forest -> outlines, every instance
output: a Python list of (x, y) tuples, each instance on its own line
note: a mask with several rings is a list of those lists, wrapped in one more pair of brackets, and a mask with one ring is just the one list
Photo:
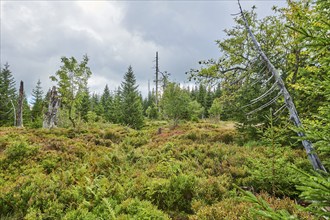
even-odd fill
[(330, 219), (330, 83), (330, 2), (326, 0), (287, 1), (287, 8), (273, 7), (274, 15), (259, 19), (254, 8), (235, 15), (235, 26), (225, 30), (226, 38), (216, 41), (219, 51), (219, 57), (199, 62), (199, 68), (186, 71), (186, 77), (195, 85), (185, 87), (172, 80), (169, 74), (159, 74), (156, 79), (157, 85), (143, 98), (137, 84), (133, 66), (128, 66), (120, 85), (113, 90), (106, 85), (101, 95), (89, 90), (88, 81), (93, 73), (89, 66), (89, 57), (85, 54), (81, 61), (73, 57), (60, 57), (61, 67), (49, 78), (57, 85), (45, 92), (39, 79), (32, 92), (32, 103), (28, 103), (27, 96), (24, 91), (24, 82), (20, 82), (19, 91), (8, 62), (1, 67), (0, 78), (0, 220), (20, 219), (178, 219)]

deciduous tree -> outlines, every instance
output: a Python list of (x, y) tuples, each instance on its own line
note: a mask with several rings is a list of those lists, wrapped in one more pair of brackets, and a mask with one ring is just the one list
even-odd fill
[(188, 119), (189, 115), (189, 104), (191, 100), (188, 92), (182, 89), (181, 89), (179, 85), (175, 83), (169, 83), (164, 92), (161, 101), (161, 106), (163, 113), (163, 115), (166, 119), (173, 120), (174, 124), (176, 127), (180, 119)]
[(80, 63), (73, 57), (69, 58), (65, 57), (60, 58), (63, 64), (60, 68), (55, 74), (55, 76), (51, 76), (51, 80), (57, 82), (61, 100), (62, 107), (68, 109), (68, 117), (71, 122), (73, 127), (77, 126), (76, 125), (76, 119), (78, 116), (76, 112), (77, 107), (80, 105), (85, 93), (87, 87), (87, 83), (92, 73), (88, 66), (88, 62), (89, 58), (85, 55)]

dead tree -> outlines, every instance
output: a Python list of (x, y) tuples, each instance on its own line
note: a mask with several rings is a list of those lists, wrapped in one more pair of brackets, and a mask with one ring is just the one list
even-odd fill
[(56, 127), (57, 127), (57, 117), (58, 109), (60, 105), (60, 100), (56, 90), (56, 88), (54, 85), (51, 91), (50, 91), (48, 108), (47, 112), (44, 114), (43, 127), (43, 128), (47, 128), (50, 129)]
[(14, 104), (12, 100), (10, 100), (13, 108), (14, 118), (14, 126), (16, 126), (16, 109)]
[(16, 126), (19, 127), (23, 127), (23, 106), (24, 92), (24, 88), (23, 81), (20, 82), (19, 94), (17, 110), (16, 122)]
[[(240, 10), (240, 13), (245, 24), (246, 29), (250, 36), (252, 40), (255, 47), (265, 63), (268, 69), (271, 73), (275, 80), (276, 84), (280, 91), (280, 94), (284, 97), (285, 105), (288, 110), (290, 114), (290, 118), (293, 122), (295, 126), (299, 128), (303, 126), (298, 115), (298, 113), (294, 104), (291, 96), (286, 88), (283, 80), (278, 72), (265, 54), (261, 48), (259, 43), (252, 32), (247, 20), (244, 14), (241, 6), (239, 0), (238, 1), (239, 6)], [(326, 170), (314, 150), (312, 144), (309, 140), (303, 140), (302, 143), (306, 151), (308, 158), (312, 165), (315, 170), (322, 170), (326, 172)], [(302, 131), (297, 132), (299, 137), (304, 137), (305, 135)]]

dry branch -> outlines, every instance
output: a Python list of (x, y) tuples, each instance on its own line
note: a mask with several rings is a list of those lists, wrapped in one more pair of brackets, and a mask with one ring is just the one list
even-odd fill
[[(238, 1), (239, 7), (240, 9), (240, 13), (245, 24), (246, 29), (248, 32), (258, 52), (266, 64), (269, 71), (274, 75), (277, 85), (281, 92), (284, 98), (286, 106), (290, 114), (290, 119), (292, 120), (296, 127), (301, 128), (302, 124), (298, 115), (298, 113), (291, 97), (291, 96), (286, 88), (284, 83), (280, 75), (261, 48), (259, 44), (251, 30), (247, 20), (244, 14), (239, 0)], [(326, 172), (326, 170), (314, 150), (312, 144), (309, 140), (303, 140), (302, 143), (306, 151), (308, 158), (312, 165), (315, 170), (322, 170)], [(304, 137), (305, 135), (302, 131), (297, 132), (299, 137)]]

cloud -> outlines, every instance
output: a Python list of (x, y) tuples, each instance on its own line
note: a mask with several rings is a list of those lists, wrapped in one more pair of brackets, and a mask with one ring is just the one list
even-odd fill
[[(119, 86), (124, 74), (127, 70), (128, 66), (132, 65), (143, 95), (147, 92), (148, 79), (151, 83), (154, 79), (155, 52), (159, 50), (159, 63), (161, 71), (167, 71), (171, 73), (171, 79), (181, 82), (186, 80), (185, 72), (192, 68), (197, 68), (199, 60), (219, 57), (219, 52), (214, 41), (224, 37), (223, 29), (233, 26), (233, 17), (229, 14), (238, 13), (236, 1), (140, 1), (117, 1), (1, 1), (1, 65), (9, 61), (10, 67), (17, 82), (21, 80), (25, 82), (26, 94), (30, 95), (38, 80), (42, 80), (42, 85), (45, 92), (53, 85), (48, 76), (55, 74), (61, 65), (60, 60), (62, 56), (75, 57), (80, 61), (85, 53), (90, 57), (89, 65), (93, 73), (92, 77), (89, 81), (90, 91), (101, 93), (107, 83), (112, 90)], [(265, 15), (271, 13), (270, 6), (276, 3), (284, 6), (285, 2), (277, 2), (250, 1), (244, 2), (243, 7), (248, 9), (255, 3), (259, 8), (260, 14)]]

